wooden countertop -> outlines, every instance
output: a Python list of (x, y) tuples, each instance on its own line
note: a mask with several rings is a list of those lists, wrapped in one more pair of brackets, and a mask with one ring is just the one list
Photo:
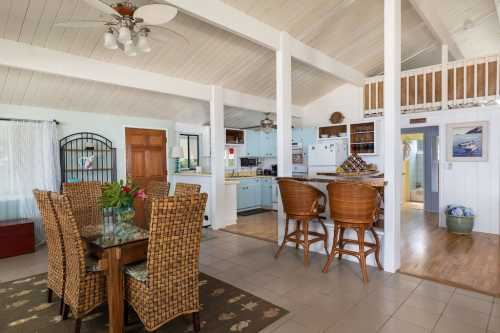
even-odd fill
[(373, 175), (359, 176), (344, 176), (334, 173), (320, 173), (316, 176), (292, 177), (277, 177), (276, 180), (285, 179), (293, 179), (298, 181), (311, 182), (327, 183), (335, 181), (341, 181), (363, 183), (368, 184), (375, 187), (383, 187), (387, 184), (384, 179), (384, 175), (382, 173), (378, 173)]

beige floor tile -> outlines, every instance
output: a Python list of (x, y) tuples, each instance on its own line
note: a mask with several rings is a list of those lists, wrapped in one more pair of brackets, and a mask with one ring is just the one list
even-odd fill
[(495, 300), (495, 304), (494, 302), (492, 310), (491, 315), (495, 317), (500, 317), (500, 302), (496, 302)]
[(294, 312), (293, 320), (313, 331), (318, 331), (323, 332), (324, 330), (341, 321), (343, 314), (339, 312), (328, 312), (318, 308), (309, 307), (305, 307), (295, 313)]
[(454, 305), (455, 304), (449, 304), (443, 314), (444, 318), (445, 317), (451, 318), (463, 323), (481, 328), (486, 329), (488, 325), (489, 315), (481, 312), (476, 311), (466, 308)]
[(320, 330), (315, 331), (310, 328), (308, 328), (292, 320), (290, 320), (285, 323), (277, 328), (277, 329), (271, 332), (276, 333), (299, 333), (312, 332), (310, 333), (321, 332)]
[(384, 326), (380, 329), (379, 333), (429, 333), (432, 331), (425, 328), (397, 318), (392, 318), (386, 322)]
[(19, 256), (0, 259), (0, 283), (42, 273), (47, 272), (47, 250), (46, 246), (39, 246), (34, 253), (27, 254)]
[(415, 289), (414, 294), (430, 298), (446, 303), (449, 301), (454, 292), (454, 288), (437, 284), (426, 284), (426, 280)]
[(440, 315), (436, 314), (414, 307), (410, 305), (405, 304), (395, 313), (394, 317), (430, 330), (432, 330), (440, 317)]
[(437, 300), (426, 296), (422, 296), (418, 294), (412, 294), (405, 303), (405, 305), (413, 306), (418, 309), (423, 310), (429, 313), (437, 314), (441, 314), (445, 310), (446, 303)]
[(454, 305), (465, 308), (475, 311), (481, 312), (489, 315), (492, 309), (493, 303), (481, 300), (476, 298), (463, 295), (455, 293), (451, 298), (449, 304)]
[(475, 298), (488, 302), (492, 302), (494, 301), (494, 297), (489, 295), (468, 290), (457, 288), (455, 292), (458, 294), (463, 295), (470, 297)]
[(411, 293), (411, 291), (386, 287), (384, 287), (386, 286), (375, 289), (371, 295), (377, 295), (377, 297), (384, 298), (398, 303), (401, 304), (406, 300), (407, 300)]
[(397, 310), (400, 307), (401, 303), (396, 301), (388, 300), (390, 299), (381, 298), (376, 295), (370, 295), (362, 300), (355, 306), (362, 311), (366, 311), (368, 312), (374, 309), (388, 315), (393, 315)]
[(488, 328), (488, 332), (499, 333), (500, 333), (500, 318), (498, 317), (491, 317), (489, 321)]
[(289, 314), (285, 316), (276, 321), (270, 325), (264, 328), (263, 330), (259, 331), (259, 333), (271, 333), (277, 330), (278, 328), (286, 323), (291, 320), (292, 316), (293, 315)]
[(433, 332), (440, 333), (484, 333), (485, 330), (474, 326), (468, 325), (451, 318), (445, 317), (441, 317), (436, 326)]

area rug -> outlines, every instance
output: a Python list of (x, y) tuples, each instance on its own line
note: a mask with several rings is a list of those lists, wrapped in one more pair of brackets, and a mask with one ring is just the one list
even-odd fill
[[(202, 309), (200, 314), (202, 328), (201, 332), (234, 332), (253, 333), (258, 332), (288, 313), (286, 310), (261, 299), (251, 294), (210, 276), (201, 273), (199, 286)], [(58, 314), (59, 300), (56, 296), (53, 303), (46, 303), (47, 298), (46, 289), (46, 273), (30, 277), (0, 284), (0, 332), (5, 333), (17, 332), (60, 333), (72, 332), (74, 328), (74, 321), (71, 317), (63, 322)], [(102, 306), (82, 320), (81, 332), (107, 333), (107, 306)], [(193, 332), (191, 316), (176, 318), (156, 332)], [(146, 332), (134, 313), (130, 313), (129, 320), (137, 324), (127, 326), (125, 332)]]

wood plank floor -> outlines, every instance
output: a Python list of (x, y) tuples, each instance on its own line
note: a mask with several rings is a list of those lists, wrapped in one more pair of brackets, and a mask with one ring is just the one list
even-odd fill
[(273, 211), (247, 216), (238, 216), (237, 223), (226, 227), (224, 230), (230, 232), (259, 239), (273, 242), (277, 242), (277, 212)]
[(402, 210), (401, 241), (401, 267), (400, 272), (449, 284), (463, 288), (478, 291), (500, 297), (500, 236), (483, 233), (474, 233), (470, 236), (454, 235), (439, 227), (437, 214), (429, 214), (419, 210), (406, 208)]

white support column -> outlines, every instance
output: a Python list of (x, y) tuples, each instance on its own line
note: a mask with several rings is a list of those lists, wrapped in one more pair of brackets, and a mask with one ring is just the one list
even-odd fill
[(211, 191), (210, 195), (212, 219), (211, 224), (214, 229), (218, 229), (224, 227), (224, 193), (225, 189), (224, 180), (225, 176), (224, 153), (225, 138), (224, 121), (224, 102), (223, 89), (219, 86), (211, 86), (210, 91), (210, 123), (211, 129), (210, 133), (211, 147)]
[(400, 266), (400, 211), (402, 172), (401, 135), (400, 120), (401, 116), (400, 107), (401, 44), (401, 0), (384, 0), (384, 93), (385, 145), (385, 179), (387, 183), (385, 190), (384, 253), (384, 270), (391, 272), (397, 271)]
[(442, 76), (441, 74), (442, 80), (441, 84), (442, 104), (442, 109), (443, 111), (448, 109), (448, 45), (444, 44), (443, 46), (442, 44), (442, 59), (441, 63), (442, 67)]
[[(291, 65), (290, 36), (285, 32), (281, 32), (280, 37), (280, 47), (276, 54), (276, 103), (277, 117), (277, 154), (278, 176), (283, 177), (292, 175), (292, 150), (291, 152), (292, 120), (291, 85)], [(278, 208), (278, 239), (281, 241), (284, 235), (284, 216), (280, 196)]]

